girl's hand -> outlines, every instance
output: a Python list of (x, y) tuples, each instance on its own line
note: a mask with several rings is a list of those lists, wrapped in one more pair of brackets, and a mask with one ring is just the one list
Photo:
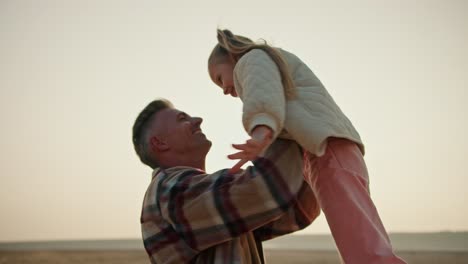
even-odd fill
[(254, 160), (259, 156), (272, 141), (272, 137), (273, 131), (268, 127), (263, 125), (255, 127), (249, 140), (247, 140), (245, 144), (233, 144), (232, 146), (236, 149), (241, 150), (238, 152), (227, 156), (230, 159), (240, 159), (240, 161), (232, 167), (228, 172), (233, 174), (237, 173), (244, 164), (249, 161)]

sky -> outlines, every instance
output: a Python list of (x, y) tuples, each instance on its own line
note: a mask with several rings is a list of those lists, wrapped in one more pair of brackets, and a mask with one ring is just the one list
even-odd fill
[[(213, 144), (207, 159), (207, 170), (211, 172), (234, 165), (226, 156), (234, 151), (230, 145), (248, 139), (241, 124), (241, 100), (225, 96), (210, 80), (207, 71), (207, 58), (216, 41), (216, 28), (226, 28), (255, 40), (264, 39), (270, 44), (295, 53), (312, 69), (358, 130), (366, 146), (365, 159), (369, 169), (371, 194), (388, 232), (467, 231), (468, 227), (467, 169), (468, 155), (467, 81), (468, 77), (468, 2), (463, 0), (434, 0), (278, 1), (271, 0), (249, 1), (103, 1), (80, 0), (50, 1), (0, 0), (0, 241), (32, 241), (43, 240), (140, 238), (140, 215), (143, 196), (151, 177), (151, 170), (139, 162), (131, 142), (131, 128), (138, 113), (154, 98), (168, 98), (180, 110), (204, 119), (202, 129)], [(311, 226), (298, 233), (321, 234), (330, 232), (322, 214)]]

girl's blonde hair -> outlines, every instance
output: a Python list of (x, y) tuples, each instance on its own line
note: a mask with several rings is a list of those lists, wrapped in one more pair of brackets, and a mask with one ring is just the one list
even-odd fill
[(224, 62), (228, 59), (230, 59), (236, 63), (246, 53), (253, 49), (260, 49), (266, 52), (275, 63), (277, 66), (280, 74), (285, 95), (287, 99), (291, 99), (295, 97), (294, 83), (291, 75), (288, 69), (288, 66), (280, 51), (268, 45), (265, 40), (263, 43), (256, 43), (248, 38), (239, 35), (235, 35), (228, 29), (223, 30), (217, 29), (217, 36), (218, 42), (211, 53), (208, 60), (208, 64), (211, 65)]

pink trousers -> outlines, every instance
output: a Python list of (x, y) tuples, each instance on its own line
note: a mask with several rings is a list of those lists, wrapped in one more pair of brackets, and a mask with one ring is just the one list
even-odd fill
[(369, 191), (369, 181), (367, 169), (361, 151), (354, 142), (345, 139), (329, 138), (326, 153), (320, 157), (306, 154), (306, 159), (310, 162), (305, 162), (305, 178), (313, 190), (319, 204), (326, 218), (343, 262), (347, 264), (369, 264), (406, 263), (396, 256), (392, 249), (391, 243), (376, 208), (371, 199)]

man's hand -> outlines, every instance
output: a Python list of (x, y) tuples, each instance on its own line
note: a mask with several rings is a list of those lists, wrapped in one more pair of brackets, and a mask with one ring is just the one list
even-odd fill
[(233, 174), (237, 173), (244, 164), (249, 161), (254, 160), (260, 155), (271, 142), (273, 133), (272, 129), (267, 126), (262, 125), (254, 128), (252, 132), (251, 139), (247, 140), (245, 144), (235, 144), (231, 145), (236, 149), (241, 151), (227, 156), (230, 159), (240, 159), (240, 161), (232, 167), (228, 172)]

